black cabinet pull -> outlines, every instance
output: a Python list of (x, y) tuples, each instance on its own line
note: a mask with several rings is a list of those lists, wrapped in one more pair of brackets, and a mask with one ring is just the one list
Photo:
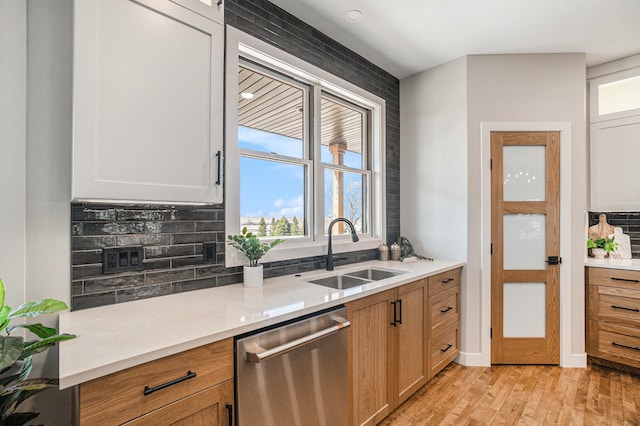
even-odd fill
[(634, 308), (629, 308), (620, 306), (612, 305), (611, 304), (611, 308), (623, 310), (635, 312), (640, 312), (640, 309)]
[(448, 278), (445, 280), (440, 281), (443, 283), (441, 284), (446, 284), (454, 280), (454, 278)]
[(442, 349), (439, 350), (443, 353), (444, 353), (448, 351), (453, 345), (451, 344), (447, 344), (446, 348)]
[(144, 391), (144, 395), (148, 395), (155, 392), (166, 388), (179, 383), (196, 377), (196, 372), (188, 371), (185, 376), (181, 377), (159, 385), (154, 387), (145, 386)]
[(217, 6), (223, 5), (222, 4), (222, 0), (218, 0), (217, 2)]
[(226, 406), (225, 406), (228, 412), (228, 424), (229, 426), (233, 426), (233, 406), (230, 404), (226, 404)]
[(397, 319), (397, 308), (396, 301), (391, 301), (393, 302), (389, 302), (393, 305), (393, 322), (389, 323), (393, 326), (396, 327)]
[(640, 283), (640, 280), (634, 279), (627, 279), (623, 278), (611, 277), (612, 280), (619, 281), (632, 282), (636, 283)]
[(615, 346), (619, 347), (633, 350), (640, 351), (640, 347), (635, 347), (622, 344), (620, 344), (616, 342), (612, 342), (612, 345)]
[(399, 315), (398, 324), (402, 324), (402, 301), (403, 300), (399, 299), (396, 301), (399, 307)]
[(445, 313), (453, 309), (453, 308), (449, 306), (445, 309), (439, 311), (444, 314)]
[(221, 183), (221, 151), (217, 151), (216, 155), (217, 159), (217, 179), (215, 183), (216, 185), (220, 185)]

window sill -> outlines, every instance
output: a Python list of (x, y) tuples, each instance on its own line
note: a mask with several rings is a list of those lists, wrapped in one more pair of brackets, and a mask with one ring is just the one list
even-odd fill
[[(321, 243), (298, 243), (286, 242), (269, 251), (261, 260), (261, 263), (299, 259), (327, 254), (327, 245), (326, 240)], [(374, 249), (379, 247), (382, 243), (381, 239), (366, 237), (361, 237), (359, 241), (355, 243), (351, 241), (350, 236), (342, 236), (340, 237), (334, 237), (332, 241), (332, 251), (335, 256), (335, 254)], [(230, 267), (241, 266), (247, 264), (247, 260), (245, 256), (227, 243), (225, 253), (225, 266)]]

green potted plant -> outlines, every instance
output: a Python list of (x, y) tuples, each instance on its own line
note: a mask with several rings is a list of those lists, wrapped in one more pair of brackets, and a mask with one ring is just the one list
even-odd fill
[(245, 265), (243, 269), (245, 287), (261, 287), (263, 280), (263, 266), (257, 262), (271, 249), (285, 240), (280, 239), (276, 239), (267, 244), (261, 242), (252, 232), (248, 232), (246, 227), (244, 227), (241, 234), (228, 236), (228, 243), (245, 255), (249, 261), (249, 265)]
[[(64, 302), (53, 299), (45, 299), (38, 301), (25, 303), (14, 309), (4, 304), (6, 288), (2, 279), (0, 279), (0, 331), (5, 331), (6, 335), (0, 335), (0, 424), (5, 426), (22, 425), (37, 417), (40, 413), (34, 412), (20, 412), (16, 411), (25, 400), (49, 388), (57, 387), (58, 379), (36, 378), (29, 378), (32, 367), (32, 356), (45, 351), (54, 346), (56, 342), (76, 338), (70, 334), (58, 334), (58, 330), (41, 324), (26, 324), (10, 325), (12, 320), (18, 318), (30, 318), (45, 314), (51, 314), (69, 308)], [(11, 334), (18, 329), (26, 329), (28, 333), (35, 335), (37, 339), (25, 341), (23, 337)]]
[(587, 241), (587, 248), (590, 249), (592, 254), (595, 258), (602, 259), (618, 249), (619, 244), (614, 241), (614, 237), (609, 238), (601, 238), (594, 240), (590, 237)]

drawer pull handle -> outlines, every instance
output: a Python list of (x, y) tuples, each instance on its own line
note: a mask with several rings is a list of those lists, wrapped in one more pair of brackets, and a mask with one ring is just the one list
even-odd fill
[(144, 395), (148, 395), (155, 392), (166, 388), (179, 383), (196, 377), (196, 372), (188, 371), (185, 376), (181, 377), (159, 385), (154, 387), (145, 386), (144, 391)]
[(640, 283), (640, 280), (636, 279), (629, 279), (623, 278), (611, 277), (612, 280), (619, 281), (632, 282), (636, 283)]
[(636, 312), (640, 312), (640, 309), (634, 308), (629, 308), (620, 306), (612, 305), (611, 304), (611, 308), (623, 310)]
[(618, 347), (640, 351), (640, 347), (635, 347), (622, 344), (620, 344), (616, 342), (612, 342), (612, 345)]
[(217, 151), (216, 155), (217, 161), (217, 179), (215, 183), (216, 185), (220, 185), (221, 183), (221, 151)]
[(453, 309), (453, 308), (449, 306), (445, 309), (440, 310), (440, 312), (444, 314), (445, 313)]
[(441, 284), (446, 284), (452, 281), (454, 281), (454, 278), (447, 278), (447, 279), (440, 281), (443, 283)]
[(393, 322), (389, 323), (396, 328), (398, 320), (397, 317), (397, 301), (393, 301), (389, 303), (394, 306), (393, 307)]
[(226, 404), (226, 406), (225, 406), (228, 412), (228, 424), (229, 426), (233, 426), (233, 406), (230, 404)]
[(452, 348), (453, 345), (452, 344), (448, 344), (447, 343), (446, 348), (442, 349), (439, 350), (443, 353), (447, 352), (450, 348)]

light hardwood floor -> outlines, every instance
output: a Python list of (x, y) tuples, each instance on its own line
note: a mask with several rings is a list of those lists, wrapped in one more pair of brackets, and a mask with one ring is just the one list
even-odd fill
[(453, 363), (429, 382), (380, 424), (385, 426), (450, 425), (638, 425), (640, 414), (640, 377), (597, 366), (590, 366), (585, 369), (573, 369), (550, 366), (514, 366), (466, 367)]

